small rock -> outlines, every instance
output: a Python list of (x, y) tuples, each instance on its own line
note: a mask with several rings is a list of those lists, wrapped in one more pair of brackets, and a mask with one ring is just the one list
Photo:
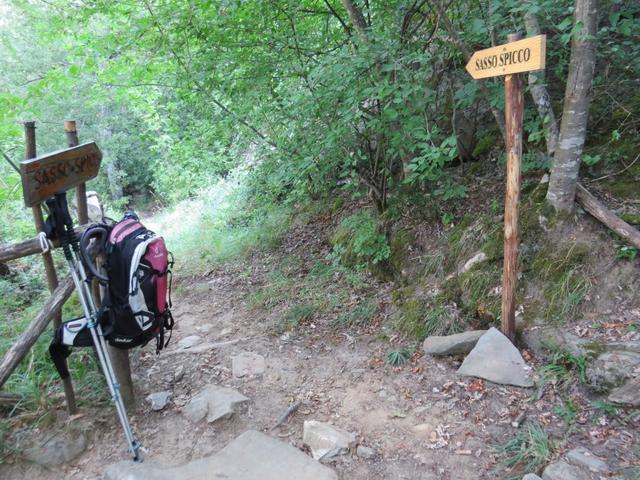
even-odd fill
[(176, 383), (180, 381), (181, 381), (185, 374), (185, 370), (184, 365), (179, 365), (174, 372), (173, 378), (173, 382)]
[(424, 353), (435, 356), (439, 356), (465, 354), (469, 353), (474, 347), (482, 335), (486, 334), (486, 330), (474, 330), (452, 335), (444, 336), (431, 336), (425, 339), (423, 346)]
[(203, 324), (195, 328), (200, 332), (201, 332), (205, 334), (210, 332), (213, 329), (213, 325), (211, 324)]
[(531, 473), (527, 474), (521, 479), (524, 480), (542, 480), (538, 475)]
[(492, 327), (478, 341), (476, 345), (466, 358), (458, 370), (460, 375), (480, 377), (495, 383), (513, 385), (523, 387), (531, 387), (535, 385), (529, 375), (530, 369), (526, 364), (516, 347), (496, 328)]
[(608, 399), (611, 402), (622, 406), (635, 407), (640, 407), (640, 378), (636, 378), (628, 381), (622, 386), (615, 389), (609, 394)]
[(146, 399), (151, 405), (152, 410), (159, 411), (165, 408), (172, 396), (172, 391), (163, 391), (161, 392), (156, 392), (148, 395)]
[(609, 466), (602, 460), (594, 455), (587, 448), (579, 447), (568, 452), (566, 456), (569, 462), (575, 465), (584, 467), (593, 472), (600, 473), (606, 473), (610, 472)]
[(303, 443), (310, 448), (313, 458), (322, 462), (328, 461), (335, 457), (346, 453), (355, 446), (356, 438), (354, 434), (337, 428), (329, 424), (313, 420), (304, 422), (303, 431)]
[(542, 477), (543, 480), (590, 480), (590, 476), (578, 468), (563, 461), (560, 461), (555, 463), (548, 465), (543, 472)]
[(244, 352), (232, 357), (232, 372), (234, 377), (239, 378), (247, 376), (259, 376), (263, 374), (265, 370), (265, 360), (263, 356), (252, 352)]
[(358, 457), (366, 459), (371, 459), (375, 457), (377, 452), (373, 449), (359, 444), (356, 450), (356, 453)]
[(480, 251), (468, 260), (464, 265), (459, 271), (459, 274), (464, 274), (470, 270), (476, 265), (487, 260), (487, 256), (484, 252)]
[(221, 387), (214, 385), (209, 385), (190, 400), (183, 410), (185, 415), (194, 423), (199, 421), (206, 417), (207, 423), (212, 423), (218, 420), (230, 418), (235, 412), (237, 406), (250, 400), (237, 391), (229, 388)]
[(201, 337), (197, 335), (191, 335), (180, 340), (177, 345), (179, 349), (188, 349), (195, 346), (199, 344), (203, 341)]
[(549, 182), (549, 174), (545, 173), (541, 178), (539, 182), (541, 184), (545, 184)]
[(68, 429), (41, 442), (37, 441), (34, 446), (24, 449), (22, 455), (25, 459), (34, 463), (47, 467), (51, 467), (61, 465), (70, 462), (81, 454), (87, 447), (87, 439), (84, 433), (75, 429)]
[(435, 428), (432, 424), (422, 423), (424, 424), (419, 424), (412, 427), (412, 431), (416, 434), (420, 436), (426, 437), (430, 437), (433, 432), (435, 432)]

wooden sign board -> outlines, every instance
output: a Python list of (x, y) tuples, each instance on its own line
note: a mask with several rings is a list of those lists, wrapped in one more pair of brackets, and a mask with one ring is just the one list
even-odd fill
[(546, 34), (533, 37), (505, 44), (495, 47), (475, 52), (465, 67), (468, 73), (475, 79), (479, 79), (544, 69), (546, 61)]
[(51, 197), (56, 193), (70, 189), (97, 176), (102, 158), (102, 154), (95, 142), (91, 142), (67, 149), (54, 152), (32, 159), (22, 161), (20, 167), (25, 205), (29, 207), (36, 205)]

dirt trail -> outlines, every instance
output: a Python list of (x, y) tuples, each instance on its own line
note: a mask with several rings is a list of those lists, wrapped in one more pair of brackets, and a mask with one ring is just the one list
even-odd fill
[[(274, 336), (264, 315), (252, 312), (245, 303), (246, 293), (254, 287), (233, 272), (221, 270), (191, 283), (182, 280), (182, 297), (175, 299), (174, 313), (178, 325), (169, 348), (157, 357), (150, 347), (133, 355), (133, 368), (139, 408), (131, 423), (146, 451), (145, 460), (174, 466), (216, 452), (247, 429), (263, 431), (302, 449), (303, 421), (312, 419), (334, 423), (338, 427), (358, 434), (359, 443), (374, 448), (378, 455), (372, 459), (361, 459), (354, 454), (340, 457), (332, 465), (343, 479), (450, 479), (505, 478), (491, 446), (504, 442), (516, 432), (511, 423), (527, 409), (532, 392), (455, 376), (456, 360), (419, 357), (406, 367), (394, 368), (383, 363), (388, 344), (369, 336), (355, 336), (338, 332)], [(111, 406), (85, 414), (90, 440), (88, 450), (69, 465), (56, 470), (46, 470), (30, 464), (5, 465), (0, 471), (2, 478), (79, 479), (101, 478), (105, 466), (126, 458), (121, 433)], [(252, 400), (230, 420), (194, 425), (179, 411), (195, 393), (209, 383), (236, 388)], [(236, 379), (231, 374), (231, 357), (241, 352), (254, 352), (266, 357), (266, 371), (262, 377)], [(219, 342), (223, 345), (201, 353), (177, 352), (179, 339), (198, 334), (205, 342)], [(153, 412), (143, 399), (151, 392), (173, 390), (173, 400), (163, 411)], [(302, 406), (284, 425), (272, 431), (276, 419), (295, 400), (302, 400)], [(185, 373), (181, 379), (174, 377), (182, 368)]]

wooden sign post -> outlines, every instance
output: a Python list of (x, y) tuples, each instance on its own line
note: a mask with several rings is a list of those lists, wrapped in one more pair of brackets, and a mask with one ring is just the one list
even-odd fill
[[(36, 155), (36, 127), (35, 122), (24, 122), (25, 140), (25, 160), (22, 164), (31, 162)], [(58, 286), (58, 280), (56, 271), (51, 252), (47, 251), (42, 254), (43, 261), (49, 290), (51, 293), (55, 292)], [(77, 411), (74, 390), (70, 376), (63, 381), (68, 413), (73, 416)], [(37, 234), (44, 231), (44, 219), (40, 204), (38, 202), (27, 206), (31, 205)], [(53, 324), (54, 330), (60, 326), (62, 321), (62, 314), (60, 308), (56, 313), (53, 319)]]
[(21, 162), (20, 166), (25, 204), (28, 208), (39, 204), (59, 192), (64, 191), (83, 183), (97, 176), (102, 158), (102, 154), (95, 142), (91, 142), (63, 150), (58, 151)]
[(508, 38), (509, 43), (473, 53), (465, 68), (474, 79), (479, 79), (505, 75), (505, 116), (506, 138), (506, 185), (504, 227), (504, 262), (502, 292), (501, 326), (503, 334), (513, 341), (515, 337), (515, 317), (517, 274), (517, 265), (519, 242), (518, 212), (520, 195), (523, 115), (524, 109), (524, 102), (522, 82), (517, 73), (544, 69), (546, 57), (546, 36), (542, 35), (521, 40), (520, 34), (510, 34)]

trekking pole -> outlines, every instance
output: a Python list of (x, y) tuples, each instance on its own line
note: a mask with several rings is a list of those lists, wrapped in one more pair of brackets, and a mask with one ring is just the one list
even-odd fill
[(129, 450), (133, 457), (133, 461), (142, 461), (139, 450), (141, 446), (134, 437), (129, 422), (125, 407), (120, 394), (120, 387), (117, 382), (105, 340), (97, 310), (90, 292), (86, 273), (80, 260), (79, 243), (73, 228), (73, 222), (69, 213), (66, 197), (66, 192), (55, 194), (54, 199), (46, 201), (54, 218), (55, 229), (71, 272), (72, 277), (78, 293), (80, 301), (102, 370), (108, 385), (112, 400), (115, 405), (119, 419), (125, 434)]

